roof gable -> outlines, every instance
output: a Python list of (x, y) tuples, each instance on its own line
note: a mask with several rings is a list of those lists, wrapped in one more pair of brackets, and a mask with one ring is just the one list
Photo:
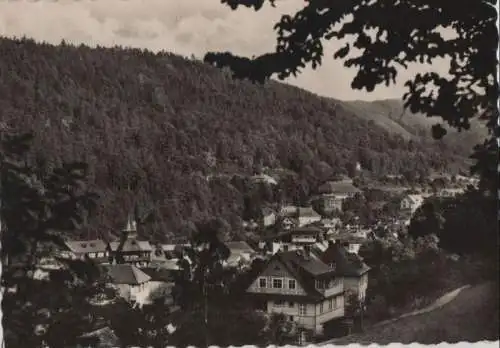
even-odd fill
[[(149, 241), (139, 241), (135, 239), (130, 238), (125, 241), (124, 246), (123, 244), (122, 252), (151, 252), (153, 249)], [(119, 241), (115, 241), (110, 243), (111, 249), (114, 251), (116, 251), (120, 243)]]
[(346, 251), (344, 247), (336, 243), (329, 245), (328, 249), (321, 254), (320, 258), (324, 263), (329, 264), (335, 264), (335, 273), (341, 276), (360, 276), (368, 272), (370, 269), (366, 264), (362, 262), (361, 258), (355, 254), (350, 253)]
[(103, 240), (97, 239), (96, 240), (80, 241), (66, 241), (65, 244), (70, 251), (74, 253), (78, 253), (105, 252), (106, 250), (106, 244)]
[(118, 264), (114, 265), (107, 265), (106, 267), (107, 273), (110, 278), (112, 283), (117, 284), (135, 285), (139, 285), (147, 282), (151, 280), (151, 277), (133, 265), (125, 264)]

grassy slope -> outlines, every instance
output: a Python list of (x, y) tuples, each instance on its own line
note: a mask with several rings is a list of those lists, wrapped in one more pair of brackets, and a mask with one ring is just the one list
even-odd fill
[[(357, 115), (368, 120), (372, 120), (378, 125), (392, 133), (399, 134), (406, 139), (421, 139), (431, 140), (430, 129), (431, 126), (441, 121), (439, 117), (429, 118), (421, 114), (413, 114), (409, 111), (404, 111), (402, 100), (392, 99), (373, 101), (372, 102), (360, 101), (354, 101), (342, 102), (345, 107), (352, 111)], [(482, 124), (473, 121), (470, 130), (466, 132), (458, 132), (445, 125), (448, 130), (448, 135), (443, 141), (451, 145), (459, 147), (465, 151), (469, 151), (475, 144), (482, 142), (487, 134), (487, 130)]]
[(397, 321), (371, 327), (365, 333), (348, 336), (334, 340), (328, 343), (343, 345), (354, 343), (363, 344), (377, 343), (383, 345), (391, 343), (399, 343), (408, 344), (412, 343), (431, 344), (443, 342), (454, 343), (462, 341), (473, 342), (484, 340), (498, 340), (499, 335), (498, 328), (498, 283), (485, 283), (462, 290), (456, 298), (442, 307), (430, 312), (404, 318)]

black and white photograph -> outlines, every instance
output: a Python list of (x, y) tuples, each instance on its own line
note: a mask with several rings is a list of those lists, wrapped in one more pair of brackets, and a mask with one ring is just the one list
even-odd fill
[(499, 165), (498, 2), (487, 0), (0, 0), (0, 247), (1, 305), (0, 348), (73, 348), (298, 346), (484, 344), (499, 345)]

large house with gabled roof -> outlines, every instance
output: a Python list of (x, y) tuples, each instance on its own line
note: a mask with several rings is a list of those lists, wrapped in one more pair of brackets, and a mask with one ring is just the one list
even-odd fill
[(107, 262), (109, 255), (109, 250), (105, 242), (99, 239), (93, 240), (87, 240), (81, 241), (69, 240), (64, 242), (65, 248), (58, 253), (63, 258), (75, 260), (83, 260), (89, 258), (94, 260), (99, 263), (103, 262)]
[(344, 290), (343, 279), (337, 276), (333, 269), (306, 250), (297, 250), (280, 252), (272, 256), (264, 268), (253, 280), (247, 291), (260, 307), (264, 309), (269, 313), (283, 313), (289, 321), (294, 322), (299, 331), (299, 344), (309, 341), (311, 337), (322, 333), (323, 325), (327, 322), (344, 316)]

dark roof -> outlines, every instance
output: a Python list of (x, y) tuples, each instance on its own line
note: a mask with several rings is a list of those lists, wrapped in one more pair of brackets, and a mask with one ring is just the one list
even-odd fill
[(329, 181), (321, 185), (318, 189), (318, 193), (323, 194), (344, 194), (361, 192), (361, 190), (354, 186), (351, 182), (347, 181)]
[(231, 252), (246, 252), (251, 253), (256, 252), (249, 245), (247, 242), (243, 241), (231, 241), (224, 244), (228, 247), (227, 248), (231, 250)]
[(334, 274), (334, 270), (320, 260), (312, 256), (307, 256), (306, 252), (301, 250), (292, 250), (294, 251), (280, 252), (274, 255), (271, 260), (275, 259), (282, 263), (304, 289), (309, 297), (316, 299), (320, 299), (324, 297), (321, 293), (316, 290), (314, 280), (320, 277)]
[(317, 227), (312, 226), (308, 226), (306, 227), (300, 227), (291, 229), (289, 233), (292, 234), (306, 234), (310, 235), (311, 234), (316, 235), (322, 233), (322, 229)]
[(77, 241), (71, 240), (64, 243), (70, 251), (74, 253), (79, 253), (102, 252), (106, 252), (106, 244), (103, 240), (97, 239), (95, 240)]
[(332, 238), (341, 242), (356, 243), (362, 244), (363, 243), (366, 241), (366, 238), (360, 237), (362, 236), (352, 234), (347, 232), (348, 233), (343, 233), (336, 236), (333, 236)]
[(174, 276), (173, 272), (167, 269), (162, 268), (158, 268), (148, 267), (146, 268), (141, 268), (142, 273), (143, 272), (151, 278), (150, 280), (153, 281), (163, 282), (170, 283), (174, 281)]
[(362, 262), (361, 258), (355, 254), (349, 252), (342, 246), (337, 243), (332, 243), (327, 250), (323, 252), (320, 258), (324, 263), (328, 264), (335, 263), (335, 273), (341, 276), (360, 276), (365, 273), (369, 271), (370, 269), (366, 264)]
[[(148, 252), (153, 250), (152, 246), (151, 245), (148, 241), (139, 241), (135, 239), (131, 238), (130, 238), (125, 241), (125, 242), (122, 249), (122, 252), (137, 252), (141, 251)], [(120, 243), (119, 241), (115, 241), (110, 243), (111, 249), (114, 251), (116, 251)]]
[(296, 217), (303, 217), (307, 216), (312, 217), (320, 217), (320, 215), (311, 207), (298, 207), (297, 210)]
[(125, 264), (116, 264), (114, 265), (106, 265), (103, 267), (107, 270), (107, 275), (111, 278), (111, 282), (116, 284), (138, 285), (150, 281), (151, 277), (133, 265)]

